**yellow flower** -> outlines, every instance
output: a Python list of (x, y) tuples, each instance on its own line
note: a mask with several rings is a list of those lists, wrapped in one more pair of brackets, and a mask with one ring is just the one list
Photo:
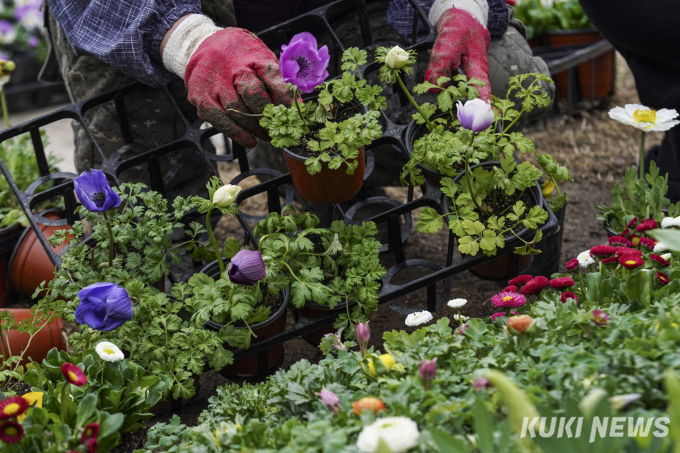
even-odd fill
[(542, 189), (542, 195), (546, 198), (552, 198), (553, 191), (554, 191), (556, 186), (555, 185), (552, 181), (545, 181), (542, 186), (541, 191)]
[[(43, 397), (44, 393), (42, 392), (30, 392), (21, 396), (28, 402), (31, 407), (37, 407), (42, 408)], [(17, 421), (22, 422), (26, 417), (27, 413), (25, 412), (17, 417)]]
[[(385, 366), (388, 370), (392, 369), (396, 363), (394, 359), (390, 354), (387, 353), (380, 356), (380, 360)], [(368, 365), (370, 374), (374, 377), (377, 377), (377, 372), (374, 365), (370, 360)]]

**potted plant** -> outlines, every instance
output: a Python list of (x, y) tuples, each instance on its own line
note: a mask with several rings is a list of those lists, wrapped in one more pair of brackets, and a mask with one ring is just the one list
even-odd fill
[[(343, 202), (353, 197), (362, 186), (365, 167), (365, 146), (382, 136), (378, 109), (386, 107), (385, 98), (380, 95), (382, 87), (369, 85), (358, 69), (367, 62), (367, 52), (356, 48), (348, 48), (342, 55), (342, 69), (345, 71), (339, 79), (323, 82), (328, 75), (326, 69), (330, 57), (326, 46), (317, 50), (316, 39), (309, 33), (304, 32), (294, 36), (288, 46), (282, 46), (279, 68), (285, 80), (294, 94), (293, 106), (269, 104), (265, 108), (260, 123), (272, 139), (272, 144), (283, 149), (292, 180), (299, 193), (307, 200), (316, 203)], [(303, 102), (299, 99), (299, 92), (312, 93), (316, 87), (320, 88), (317, 99)]]
[(254, 236), (259, 238), (259, 247), (269, 272), (282, 278), (280, 285), (290, 285), (291, 304), (300, 314), (312, 318), (318, 318), (337, 311), (338, 315), (333, 325), (334, 330), (323, 328), (304, 336), (308, 341), (318, 344), (324, 334), (340, 329), (344, 330), (349, 337), (353, 338), (357, 323), (366, 321), (377, 308), (382, 276), (387, 272), (380, 263), (379, 254), (380, 243), (374, 238), (377, 228), (373, 222), (365, 222), (360, 225), (347, 225), (341, 221), (334, 221), (329, 230), (319, 228), (319, 218), (310, 213), (297, 214), (293, 206), (286, 206), (280, 213), (271, 213), (254, 228)]
[[(526, 256), (538, 252), (533, 245), (543, 238), (539, 230), (531, 240), (534, 231), (548, 219), (548, 214), (542, 207), (542, 194), (536, 180), (545, 176), (560, 194), (549, 202), (556, 211), (566, 204), (566, 194), (561, 192), (558, 183), (573, 180), (567, 169), (559, 165), (552, 156), (538, 153), (533, 143), (519, 132), (510, 132), (511, 128), (524, 113), (549, 105), (550, 99), (540, 86), (541, 81), (552, 82), (549, 78), (541, 74), (524, 74), (511, 78), (507, 96), (522, 99), (521, 111), (516, 111), (512, 100), (494, 98), (491, 104), (478, 99), (469, 100), (464, 104), (457, 102), (456, 120), (449, 119), (435, 124), (436, 119), (430, 119), (435, 109), (418, 106), (401, 82), (402, 88), (418, 111), (415, 117), (420, 117), (427, 125), (430, 132), (416, 140), (413, 149), (420, 149), (415, 158), (413, 154), (402, 172), (402, 180), (417, 185), (425, 181), (415, 163), (422, 155), (431, 162), (442, 158), (442, 153), (453, 168), (446, 170), (456, 178), (446, 177), (439, 180), (447, 210), (441, 214), (431, 207), (422, 209), (418, 223), (419, 231), (429, 233), (437, 232), (446, 220), (451, 231), (457, 236), (461, 254), (474, 256), (481, 251), (488, 256), (495, 256), (499, 248), (505, 247), (506, 242), (520, 239), (525, 245), (516, 248), (515, 253)], [(400, 73), (411, 71), (411, 66), (415, 61), (415, 54), (395, 48), (379, 48), (376, 53), (376, 60), (383, 63), (380, 74), (383, 82), (400, 81)], [(509, 255), (474, 268), (475, 272), (487, 278), (505, 278), (509, 271)], [(533, 154), (542, 170), (527, 161), (519, 164), (515, 160), (516, 152)], [(425, 82), (417, 90), (442, 89), (452, 80), (441, 77), (437, 85)], [(403, 53), (401, 63), (395, 65), (389, 54), (395, 52)], [(451, 96), (440, 93), (440, 98), (448, 104)], [(528, 266), (529, 258), (520, 260), (520, 268)], [(464, 79), (457, 79), (458, 86), (466, 87)]]

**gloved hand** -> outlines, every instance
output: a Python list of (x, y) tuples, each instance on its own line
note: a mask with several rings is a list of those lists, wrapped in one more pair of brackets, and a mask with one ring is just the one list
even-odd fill
[[(465, 75), (469, 78), (475, 78), (482, 81), (487, 85), (478, 87), (481, 99), (490, 100), (491, 91), (489, 83), (489, 66), (487, 56), (487, 51), (491, 40), (489, 32), (483, 22), (486, 23), (486, 17), (480, 14), (482, 22), (472, 14), (465, 10), (450, 6), (439, 18), (436, 22), (437, 38), (432, 50), (431, 58), (426, 74), (426, 80), (432, 83), (436, 83), (437, 78), (442, 76), (451, 77), (456, 75), (456, 70), (460, 67)], [(430, 19), (435, 12), (434, 8), (430, 13)]]
[(279, 71), (277, 58), (258, 37), (245, 29), (235, 28), (218, 29), (207, 16), (193, 15), (185, 19), (173, 32), (164, 48), (162, 57), (165, 67), (184, 78), (189, 93), (188, 100), (198, 108), (198, 116), (206, 121), (244, 147), (251, 148), (256, 145), (255, 137), (269, 140), (268, 134), (259, 126), (259, 118), (238, 113), (260, 114), (267, 104), (292, 103), (292, 93), (288, 91)]

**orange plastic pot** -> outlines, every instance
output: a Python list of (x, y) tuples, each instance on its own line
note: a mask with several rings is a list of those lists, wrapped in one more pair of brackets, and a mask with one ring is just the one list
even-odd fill
[[(63, 322), (60, 318), (55, 318), (41, 329), (33, 338), (21, 364), (24, 365), (30, 362), (29, 357), (33, 360), (40, 363), (51, 349), (55, 347), (59, 350), (66, 350), (66, 345), (62, 336)], [(18, 355), (22, 353), (27, 346), (30, 338), (30, 334), (10, 330), (7, 338), (3, 335), (0, 339), (3, 343), (5, 352), (11, 351), (12, 355)], [(31, 317), (31, 309), (3, 309), (2, 310), (11, 312), (17, 322)]]
[(306, 158), (284, 148), (284, 155), (294, 186), (303, 198), (314, 203), (339, 203), (349, 200), (358, 193), (362, 186), (365, 170), (365, 147), (359, 148), (358, 165), (352, 176), (346, 173), (347, 165), (343, 163), (339, 168), (334, 170), (329, 168), (327, 163), (322, 163), (322, 171), (313, 175), (309, 174), (305, 164)]
[[(591, 65), (595, 65), (595, 75), (594, 98), (605, 98), (612, 93), (615, 81), (614, 63), (615, 55), (613, 50), (598, 57), (593, 61), (582, 63), (577, 67), (577, 71), (581, 97), (585, 99), (591, 98)], [(547, 33), (548, 44), (552, 47), (562, 47), (593, 43), (605, 39), (597, 30), (585, 29), (586, 30), (552, 31)], [(560, 96), (563, 100), (568, 98), (568, 70), (553, 76)]]
[[(52, 280), (54, 276), (55, 268), (33, 229), (27, 228), (22, 237), (10, 260), (10, 268), (9, 281), (11, 290), (16, 294), (30, 296), (43, 281), (48, 282)], [(51, 226), (41, 225), (40, 230), (45, 238), (51, 237), (57, 230), (70, 229), (70, 226)], [(43, 216), (54, 221), (63, 217), (59, 213), (47, 213)], [(53, 247), (53, 251), (58, 254), (67, 246), (68, 240), (59, 246)]]
[(8, 275), (9, 264), (12, 253), (24, 230), (24, 229), (19, 223), (5, 228), (0, 229), (0, 307), (5, 306), (7, 303), (9, 294)]

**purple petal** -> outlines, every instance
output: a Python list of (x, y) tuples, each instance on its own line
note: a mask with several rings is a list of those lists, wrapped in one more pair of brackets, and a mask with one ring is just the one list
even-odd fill
[(74, 187), (77, 195), (82, 204), (91, 212), (103, 212), (120, 205), (120, 198), (116, 192), (112, 189), (105, 175), (101, 170), (93, 169), (88, 172), (84, 172), (74, 180)]
[(249, 285), (253, 285), (258, 281), (266, 278), (266, 269), (259, 251), (241, 250), (233, 257), (227, 272), (230, 279), (233, 283)]
[(80, 324), (84, 324), (96, 330), (107, 331), (115, 329), (133, 317), (133, 311), (131, 302), (126, 290), (112, 283), (103, 282), (93, 284), (85, 288), (77, 294), (81, 301), (75, 311), (75, 315), (76, 319)]

